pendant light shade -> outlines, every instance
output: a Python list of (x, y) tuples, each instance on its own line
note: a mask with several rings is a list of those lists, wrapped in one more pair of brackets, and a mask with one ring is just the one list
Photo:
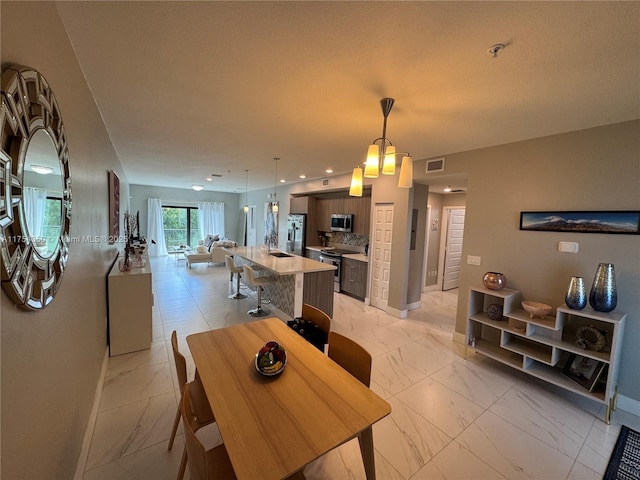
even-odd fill
[(382, 170), (382, 174), (387, 175), (395, 175), (396, 155), (396, 151), (395, 146), (390, 145), (386, 147), (384, 159)]
[[(399, 188), (413, 188), (413, 165), (411, 157), (407, 152), (397, 152), (391, 141), (386, 137), (387, 129), (387, 120), (394, 104), (394, 99), (387, 97), (380, 100), (383, 117), (383, 123), (382, 136), (376, 139), (369, 145), (364, 170), (364, 177), (369, 178), (378, 178), (380, 168), (383, 175), (395, 175), (396, 171), (396, 156), (403, 155), (398, 183)], [(363, 171), (359, 164), (353, 171), (349, 195), (352, 196), (362, 196), (363, 190)]]
[(369, 146), (365, 166), (364, 176), (368, 178), (378, 178), (379, 162), (379, 149), (377, 145), (373, 144)]
[(350, 196), (354, 196), (361, 197), (363, 192), (363, 173), (362, 168), (357, 167), (353, 170), (349, 194)]
[(275, 199), (271, 202), (272, 204), (272, 212), (277, 213), (279, 210), (279, 206), (277, 200), (277, 179), (278, 165), (279, 157), (274, 157), (275, 165), (275, 169), (274, 190), (273, 199)]
[(248, 172), (250, 171), (245, 169), (246, 174), (245, 191), (245, 199), (244, 212), (247, 213), (249, 212), (248, 199)]
[(399, 178), (398, 185), (399, 188), (412, 188), (413, 184), (413, 165), (412, 158), (408, 155), (403, 157)]

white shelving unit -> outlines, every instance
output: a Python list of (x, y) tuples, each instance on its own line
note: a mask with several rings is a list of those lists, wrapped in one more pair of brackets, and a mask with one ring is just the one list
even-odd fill
[[(469, 292), (467, 338), (467, 345), (475, 351), (538, 378), (603, 404), (607, 406), (605, 422), (609, 423), (611, 410), (615, 410), (621, 341), (627, 314), (616, 312), (604, 313), (595, 311), (589, 307), (579, 311), (570, 309), (564, 305), (557, 308), (555, 315), (549, 315), (544, 318), (530, 318), (530, 314), (521, 308), (522, 295), (519, 291), (510, 289), (490, 290), (483, 287), (472, 287)], [(604, 362), (605, 368), (595, 387), (590, 390), (564, 375), (562, 370), (573, 354)], [(606, 347), (601, 351), (585, 350), (575, 345), (576, 331), (583, 326), (592, 326), (602, 332), (606, 332)], [(503, 306), (503, 320), (491, 320), (487, 314), (487, 307), (493, 303)]]

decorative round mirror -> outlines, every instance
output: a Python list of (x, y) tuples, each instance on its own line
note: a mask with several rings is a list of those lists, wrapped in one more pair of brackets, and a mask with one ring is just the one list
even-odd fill
[(38, 72), (28, 67), (12, 66), (3, 72), (1, 81), (0, 144), (0, 250), (2, 287), (12, 300), (22, 308), (32, 310), (42, 309), (52, 301), (59, 289), (67, 262), (71, 213), (71, 184), (69, 168), (69, 156), (65, 130), (55, 96), (46, 79)]

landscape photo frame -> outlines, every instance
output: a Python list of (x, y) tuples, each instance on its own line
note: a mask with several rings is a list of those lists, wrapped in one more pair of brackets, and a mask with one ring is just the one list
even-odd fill
[(521, 211), (520, 216), (520, 230), (587, 233), (627, 234), (636, 235), (640, 234), (640, 211)]

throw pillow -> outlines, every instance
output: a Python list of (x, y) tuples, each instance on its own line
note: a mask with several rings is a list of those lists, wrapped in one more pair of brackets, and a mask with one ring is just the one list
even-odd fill
[(197, 253), (206, 253), (208, 248), (203, 245), (198, 245), (196, 249)]

